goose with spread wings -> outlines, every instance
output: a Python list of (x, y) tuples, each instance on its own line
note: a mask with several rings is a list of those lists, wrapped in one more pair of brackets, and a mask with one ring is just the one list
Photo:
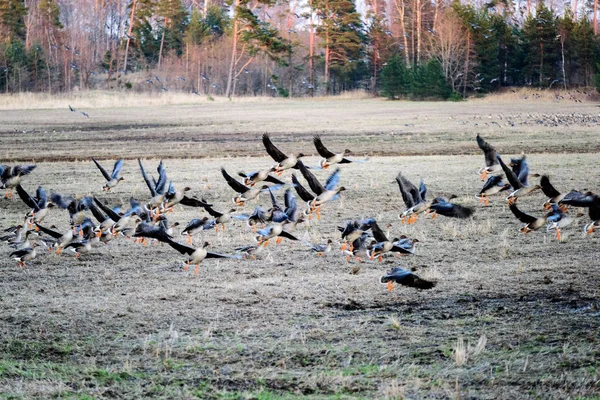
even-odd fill
[(26, 218), (29, 222), (30, 226), (35, 222), (42, 222), (47, 215), (49, 207), (54, 207), (54, 204), (49, 201), (46, 191), (42, 186), (38, 186), (35, 197), (31, 196), (19, 183), (16, 187), (17, 193), (21, 199), (27, 206), (31, 208), (31, 211), (26, 214)]
[(377, 257), (380, 263), (383, 259), (383, 255), (389, 252), (405, 253), (412, 252), (407, 250), (406, 242), (399, 242), (403, 239), (407, 239), (407, 237), (403, 235), (400, 237), (393, 238), (391, 241), (379, 226), (375, 220), (370, 223), (371, 230), (375, 243), (368, 246), (367, 255), (371, 261), (372, 260)]
[(476, 198), (479, 198), (480, 202), (487, 206), (489, 205), (489, 197), (500, 192), (510, 189), (510, 184), (503, 182), (503, 177), (500, 175), (494, 175), (489, 177), (480, 191)]
[(6, 189), (5, 198), (12, 198), (13, 194), (13, 190), (17, 185), (21, 183), (22, 177), (30, 174), (36, 167), (36, 165), (18, 165), (12, 166), (4, 165), (0, 165), (0, 188)]
[[(340, 179), (340, 169), (336, 169), (328, 178), (324, 187), (321, 183), (308, 169), (301, 161), (298, 161), (299, 169), (306, 180), (310, 188), (315, 195), (314, 196), (306, 191), (303, 187), (295, 187), (300, 197), (308, 200), (307, 202), (310, 208), (309, 214), (316, 212), (318, 219), (320, 219), (320, 210), (322, 205), (337, 198), (338, 194), (347, 189), (343, 186), (337, 187)], [(293, 177), (293, 181), (298, 180)], [(305, 193), (301, 193), (303, 188)]]
[(443, 216), (461, 219), (464, 219), (472, 216), (475, 210), (473, 208), (460, 205), (449, 202), (452, 199), (456, 197), (451, 195), (450, 199), (442, 197), (438, 197), (433, 200), (430, 205), (428, 211), (432, 214), (432, 218), (435, 218), (436, 215), (443, 215)]
[(205, 199), (200, 200), (186, 195), (187, 192), (191, 191), (191, 188), (186, 186), (182, 190), (176, 189), (172, 182), (171, 182), (164, 196), (164, 200), (161, 206), (161, 212), (167, 212), (172, 211), (175, 205), (180, 204), (184, 206), (191, 207), (197, 207), (206, 208), (213, 205), (209, 203), (204, 200)]
[(258, 230), (256, 239), (259, 244), (256, 245), (266, 247), (269, 243), (270, 239), (276, 238), (276, 244), (280, 244), (284, 237), (292, 241), (296, 241), (300, 240), (290, 233), (284, 230), (284, 225), (285, 221), (281, 221), (283, 222), (273, 224), (266, 227)]
[(399, 216), (403, 224), (404, 223), (411, 224), (417, 221), (419, 213), (425, 212), (429, 208), (430, 202), (426, 200), (427, 190), (423, 180), (421, 180), (418, 190), (416, 186), (400, 173), (397, 174), (396, 180), (403, 200), (406, 206), (406, 210)]
[(342, 251), (349, 249), (350, 253), (354, 250), (353, 247), (353, 243), (369, 230), (372, 226), (372, 222), (376, 221), (373, 219), (364, 219), (366, 220), (355, 221), (357, 220), (346, 221), (345, 225), (336, 227), (340, 233), (341, 231), (341, 237), (343, 241), (342, 245), (340, 249)]
[(585, 226), (585, 232), (590, 234), (600, 227), (600, 196), (590, 191), (582, 192), (575, 190), (573, 190), (567, 194), (558, 202), (559, 206), (563, 209), (567, 206), (580, 207), (589, 209), (588, 212), (590, 219), (593, 221)]
[(324, 158), (320, 163), (320, 168), (326, 169), (335, 164), (345, 164), (353, 162), (345, 157), (352, 154), (351, 150), (346, 149), (341, 153), (335, 153), (327, 149), (322, 142), (320, 136), (316, 135), (313, 138), (313, 142), (320, 156)]
[(590, 206), (589, 209), (588, 214), (591, 220), (591, 222), (584, 227), (584, 231), (588, 234), (592, 234), (596, 230), (600, 229), (600, 201), (596, 201), (596, 203)]
[(258, 197), (260, 193), (269, 189), (268, 185), (264, 185), (258, 188), (254, 187), (249, 187), (243, 184), (228, 174), (226, 170), (222, 166), (221, 172), (227, 183), (234, 191), (238, 193), (238, 196), (234, 197), (233, 200), (234, 204), (239, 206), (243, 206), (247, 201), (252, 200)]
[(486, 180), (488, 176), (502, 172), (502, 169), (496, 157), (497, 153), (495, 148), (490, 144), (486, 141), (478, 134), (476, 138), (479, 148), (483, 151), (485, 160), (485, 167), (480, 168), (478, 172), (482, 181)]
[(557, 204), (561, 202), (567, 193), (562, 193), (557, 190), (551, 183), (548, 175), (542, 175), (540, 179), (540, 185), (542, 192), (549, 198), (543, 205), (544, 209), (549, 210), (553, 204)]
[(81, 225), (85, 217), (85, 211), (89, 209), (89, 205), (93, 203), (92, 197), (88, 196), (82, 196), (78, 195), (74, 196), (70, 196), (62, 195), (54, 191), (50, 196), (51, 202), (58, 207), (68, 211), (71, 225), (76, 226)]
[(499, 155), (497, 155), (497, 159), (501, 166), (501, 167), (505, 174), (508, 181), (513, 188), (513, 192), (506, 199), (509, 205), (516, 202), (518, 198), (528, 195), (542, 187), (540, 185), (528, 186), (528, 181), (529, 169), (525, 157), (520, 160), (520, 167), (518, 175), (510, 168), (505, 164)]
[[(509, 207), (511, 211), (518, 220), (526, 225), (521, 228), (521, 232), (528, 234), (527, 233), (538, 230), (544, 226), (549, 222), (550, 223), (558, 222), (563, 216), (563, 211), (556, 206), (553, 207), (553, 210), (540, 217), (533, 216), (522, 211), (518, 208), (516, 203), (510, 203)], [(561, 241), (561, 235), (559, 225), (557, 224), (553, 227), (555, 230), (557, 239)]]
[(108, 172), (98, 161), (92, 158), (92, 160), (98, 168), (106, 180), (106, 183), (102, 187), (103, 191), (109, 191), (113, 188), (120, 182), (125, 179), (120, 175), (122, 170), (123, 164), (123, 160), (121, 159), (117, 160), (114, 165), (112, 173), (110, 175)]
[(157, 168), (158, 176), (158, 180), (155, 180), (153, 176), (151, 182), (140, 159), (138, 159), (138, 162), (142, 176), (150, 192), (151, 199), (146, 204), (150, 210), (158, 209), (165, 201), (165, 197), (168, 187), (168, 180), (165, 167), (161, 159)]
[(287, 155), (280, 150), (275, 146), (271, 140), (269, 135), (265, 133), (262, 137), (263, 143), (267, 152), (277, 163), (274, 167), (274, 171), (280, 176), (284, 170), (293, 168), (298, 170), (298, 162), (301, 157), (305, 157), (303, 153), (299, 153), (298, 155), (291, 154)]
[(239, 176), (244, 178), (244, 185), (252, 187), (258, 183), (263, 181), (275, 184), (276, 185), (284, 185), (285, 183), (271, 175), (270, 172), (276, 171), (274, 167), (267, 170), (262, 170), (249, 173), (239, 172), (238, 173)]
[(387, 287), (390, 292), (394, 289), (394, 283), (398, 283), (404, 286), (412, 287), (417, 289), (424, 290), (431, 289), (436, 286), (436, 282), (429, 281), (421, 278), (412, 272), (399, 267), (393, 268), (383, 276), (379, 279), (381, 283), (386, 283)]
[(182, 254), (187, 255), (186, 268), (185, 266), (184, 271), (188, 270), (190, 265), (195, 264), (196, 266), (194, 274), (198, 273), (200, 264), (204, 259), (219, 258), (236, 258), (233, 256), (226, 255), (210, 252), (205, 249), (211, 244), (209, 242), (205, 242), (201, 247), (196, 248), (188, 246), (172, 240), (167, 240), (166, 243), (176, 250)]

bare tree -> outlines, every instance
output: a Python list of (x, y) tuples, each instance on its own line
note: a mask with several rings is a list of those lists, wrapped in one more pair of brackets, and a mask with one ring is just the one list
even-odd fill
[(447, 9), (438, 16), (436, 35), (431, 37), (430, 54), (437, 59), (442, 67), (446, 79), (451, 85), (453, 90), (458, 91), (465, 81), (465, 73), (468, 63), (468, 54), (467, 31), (456, 14), (452, 9)]

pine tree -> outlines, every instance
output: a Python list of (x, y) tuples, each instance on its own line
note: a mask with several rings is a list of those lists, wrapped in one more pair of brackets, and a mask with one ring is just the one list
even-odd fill
[(156, 14), (162, 21), (162, 25), (158, 35), (161, 38), (158, 58), (158, 65), (160, 66), (163, 55), (170, 50), (174, 50), (178, 57), (183, 53), (183, 41), (188, 15), (182, 4), (181, 0), (160, 0), (156, 6)]
[(24, 4), (23, 0), (2, 0), (0, 3), (0, 39), (8, 43), (9, 42), (15, 39), (25, 40), (25, 26), (24, 19), (27, 14), (27, 9)]
[(407, 96), (410, 92), (411, 80), (410, 72), (407, 67), (403, 59), (400, 55), (396, 54), (391, 56), (382, 70), (381, 79), (382, 95), (387, 97), (392, 100)]
[[(235, 92), (235, 83), (238, 77), (255, 58), (260, 53), (264, 54), (281, 66), (287, 66), (287, 56), (292, 50), (291, 44), (280, 36), (278, 30), (273, 27), (267, 22), (260, 20), (254, 11), (255, 9), (254, 4), (250, 5), (250, 0), (235, 0), (234, 7), (232, 51), (230, 61), (226, 92), (226, 96), (229, 97)], [(238, 53), (238, 44), (243, 44), (243, 48), (249, 58), (241, 68), (236, 68), (239, 60)], [(260, 3), (267, 5), (271, 4), (273, 0), (261, 0)]]
[(577, 68), (578, 74), (581, 78), (580, 83), (587, 87), (591, 82), (592, 76), (595, 72), (596, 60), (598, 57), (598, 40), (593, 33), (593, 27), (587, 18), (581, 18), (574, 26), (572, 31), (573, 53), (573, 61)]
[(319, 0), (314, 2), (314, 6), (322, 23), (317, 27), (317, 35), (322, 39), (322, 46), (325, 50), (324, 61), (326, 90), (329, 95), (332, 88), (331, 81), (331, 74), (344, 75), (351, 71), (362, 67), (359, 62), (363, 54), (365, 38), (363, 32), (363, 27), (360, 15), (357, 11), (353, 0)]
[(527, 53), (525, 69), (529, 77), (530, 82), (543, 86), (549, 83), (548, 80), (552, 79), (559, 75), (556, 68), (560, 52), (557, 37), (557, 22), (552, 11), (542, 1), (538, 5), (535, 16), (529, 16), (526, 20), (523, 28), (523, 32), (525, 40), (525, 46)]

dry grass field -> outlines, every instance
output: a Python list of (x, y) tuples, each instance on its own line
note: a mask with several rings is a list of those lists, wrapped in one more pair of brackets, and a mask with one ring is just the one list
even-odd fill
[[(40, 184), (64, 194), (93, 194), (111, 205), (127, 205), (129, 198), (149, 198), (134, 158), (142, 156), (149, 171), (164, 157), (169, 177), (178, 187), (191, 186), (193, 196), (206, 198), (222, 211), (230, 208), (233, 194), (218, 171), (224, 165), (230, 173), (255, 170), (274, 163), (265, 155), (259, 136), (267, 131), (282, 150), (308, 153), (307, 165), (318, 163), (310, 138), (316, 133), (333, 149), (349, 148), (368, 163), (343, 165), (341, 183), (348, 188), (340, 200), (324, 205), (321, 219), (296, 227), (295, 236), (319, 244), (331, 238), (339, 245), (337, 226), (350, 219), (374, 217), (382, 226), (391, 222), (391, 236), (403, 234), (420, 239), (415, 256), (387, 257), (382, 262), (346, 260), (337, 250), (319, 258), (298, 242), (271, 243), (255, 260), (204, 260), (197, 275), (183, 271), (184, 257), (164, 244), (145, 247), (122, 237), (76, 260), (71, 254), (43, 254), (24, 268), (17, 267), (6, 244), (0, 246), (0, 397), (7, 398), (347, 399), (351, 398), (520, 399), (598, 399), (600, 395), (600, 232), (587, 236), (583, 232), (586, 215), (564, 230), (561, 243), (544, 230), (524, 235), (501, 195), (484, 208), (473, 195), (482, 187), (476, 170), (484, 163), (474, 139), (479, 132), (507, 156), (527, 152), (532, 173), (549, 173), (558, 190), (583, 189), (599, 191), (600, 161), (599, 109), (592, 104), (515, 102), (413, 103), (372, 100), (320, 100), (205, 102), (194, 104), (87, 109), (90, 119), (62, 108), (0, 111), (0, 159), (5, 163), (36, 161), (38, 166), (23, 184), (31, 192)], [(415, 225), (401, 225), (398, 215), (405, 208), (393, 178), (400, 171), (416, 183), (423, 177), (432, 196), (456, 194), (458, 203), (477, 208), (473, 217), (466, 220), (420, 218)], [(254, 233), (242, 222), (235, 222), (224, 232), (211, 230), (195, 237), (196, 245), (208, 239), (213, 251), (231, 254), (236, 246), (254, 243)], [(419, 276), (439, 282), (434, 289), (421, 292), (401, 286), (389, 293), (378, 277), (394, 266), (416, 269)], [(89, 157), (105, 159), (126, 158), (122, 182), (110, 193), (102, 193), (103, 178)], [(28, 209), (19, 199), (0, 199), (0, 228), (19, 223)], [(519, 200), (522, 210), (541, 216), (544, 197), (541, 193)], [(168, 219), (184, 224), (206, 212), (178, 206)], [(68, 229), (68, 212), (55, 209), (44, 224)], [(268, 206), (268, 196), (241, 209), (248, 213), (258, 204)], [(328, 172), (315, 171), (324, 180)]]

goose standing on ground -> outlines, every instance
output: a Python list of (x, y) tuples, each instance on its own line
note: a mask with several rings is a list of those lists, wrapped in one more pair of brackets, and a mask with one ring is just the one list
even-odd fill
[(411, 271), (406, 270), (399, 267), (396, 267), (391, 269), (388, 273), (380, 278), (380, 283), (387, 283), (387, 287), (390, 292), (394, 289), (394, 282), (402, 285), (419, 289), (425, 290), (433, 288), (436, 284), (436, 282), (428, 281), (419, 277)]
[(427, 189), (422, 179), (421, 181), (419, 189), (400, 173), (397, 174), (396, 180), (403, 200), (407, 208), (400, 216), (402, 223), (412, 224), (418, 219), (418, 215), (428, 209), (430, 204), (426, 199)]
[(310, 244), (311, 251), (317, 254), (317, 256), (321, 257), (325, 254), (330, 252), (332, 248), (332, 243), (334, 242), (330, 239), (329, 238), (325, 244), (320, 244), (316, 245)]
[(497, 158), (505, 174), (508, 181), (514, 190), (507, 198), (509, 205), (515, 203), (519, 197), (525, 196), (541, 188), (541, 185), (529, 186), (527, 184), (528, 174), (529, 170), (524, 156), (521, 162), (522, 163), (518, 177), (504, 162), (498, 154)]
[(482, 181), (486, 180), (488, 175), (499, 174), (502, 170), (496, 157), (497, 155), (495, 148), (482, 138), (478, 134), (476, 138), (479, 148), (484, 152), (485, 162), (485, 167), (481, 168), (478, 172)]
[(8, 256), (18, 261), (18, 266), (25, 267), (27, 266), (26, 263), (36, 258), (37, 254), (35, 247), (39, 244), (34, 242), (31, 247), (29, 247), (14, 251)]
[(296, 156), (293, 154), (286, 155), (273, 144), (268, 134), (264, 133), (262, 139), (263, 143), (267, 152), (277, 163), (274, 167), (274, 171), (280, 176), (284, 170), (293, 168), (298, 170), (298, 166), (297, 164), (300, 158), (305, 156), (301, 152)]
[(98, 168), (106, 180), (106, 183), (102, 187), (103, 191), (109, 191), (116, 186), (119, 182), (124, 180), (124, 178), (120, 176), (121, 171), (123, 166), (123, 160), (121, 159), (117, 160), (114, 165), (113, 169), (112, 174), (109, 174), (102, 166), (98, 161), (92, 158), (92, 160)]
[(5, 242), (11, 245), (15, 243), (22, 242), (23, 233), (24, 231), (25, 233), (26, 229), (23, 225), (17, 225), (4, 230), (9, 233), (0, 237), (0, 241)]
[(5, 198), (12, 198), (13, 194), (13, 190), (21, 181), (23, 176), (29, 175), (36, 167), (36, 165), (15, 165), (17, 166), (0, 165), (0, 188), (6, 189)]
[(345, 149), (343, 153), (334, 153), (326, 148), (323, 144), (319, 135), (314, 135), (313, 142), (320, 156), (324, 158), (320, 163), (320, 168), (326, 169), (330, 166), (336, 164), (345, 164), (353, 162), (345, 157), (352, 153), (349, 149)]

